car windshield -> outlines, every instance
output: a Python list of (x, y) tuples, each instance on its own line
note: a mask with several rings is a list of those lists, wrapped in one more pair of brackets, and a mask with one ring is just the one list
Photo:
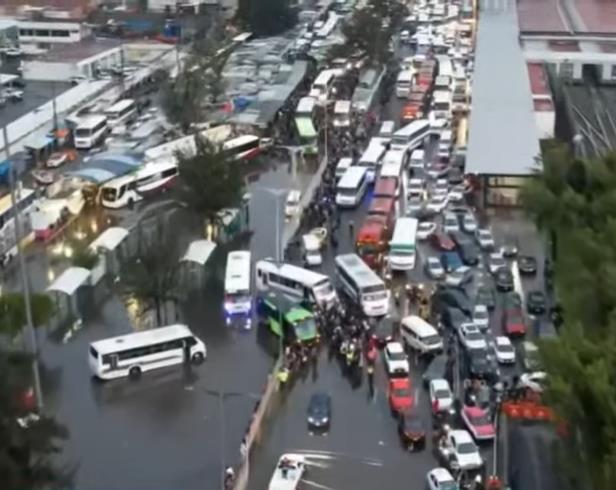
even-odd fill
[(463, 442), (465, 443), (460, 443), (457, 447), (457, 452), (460, 454), (469, 454), (476, 453), (477, 449), (474, 443), (470, 442)]
[(470, 420), (473, 426), (486, 426), (491, 424), (491, 423), (490, 419), (486, 413), (482, 413), (474, 416), (469, 417)]
[(490, 240), (491, 239), (491, 235), (489, 231), (485, 230), (481, 230), (479, 233), (479, 237), (482, 239), (486, 240)]
[(472, 341), (476, 341), (481, 340), (485, 337), (479, 332), (475, 330), (466, 330), (465, 335), (466, 339)]
[(502, 353), (510, 353), (514, 352), (514, 349), (512, 345), (510, 344), (497, 344), (497, 349)]
[(459, 488), (456, 482), (452, 481), (447, 481), (443, 482), (441, 481), (439, 485), (439, 489), (442, 490), (459, 490)]
[(406, 388), (397, 388), (393, 390), (393, 394), (395, 397), (402, 398), (406, 398), (410, 397), (410, 391)]
[(430, 269), (440, 270), (441, 268), (441, 264), (435, 259), (429, 261), (429, 265)]
[(449, 390), (445, 389), (439, 389), (435, 391), (435, 397), (438, 399), (444, 399), (449, 398), (451, 397), (451, 393)]
[(437, 335), (432, 335), (424, 337), (423, 342), (427, 345), (435, 345), (440, 343), (441, 342), (441, 338)]
[(488, 317), (487, 311), (482, 309), (476, 309), (474, 313), (474, 318), (484, 320), (482, 319), (487, 319)]
[(393, 361), (402, 361), (406, 359), (406, 355), (402, 352), (393, 352), (389, 351), (389, 358)]

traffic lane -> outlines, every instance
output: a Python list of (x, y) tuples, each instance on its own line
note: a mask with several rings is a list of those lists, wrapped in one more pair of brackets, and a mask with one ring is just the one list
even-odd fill
[[(370, 392), (366, 380), (354, 387), (336, 358), (330, 360), (325, 348), (319, 358), (316, 375), (308, 371), (303, 379), (297, 380), (283, 399), (274, 416), (251, 463), (251, 474), (250, 489), (259, 490), (266, 488), (278, 458), (285, 452), (305, 454), (308, 461), (308, 469), (304, 481), (312, 487), (333, 489), (356, 488), (360, 490), (378, 488), (398, 490), (401, 481), (416, 481), (424, 476), (426, 471), (435, 465), (428, 449), (411, 454), (403, 450), (398, 439), (395, 421), (390, 412), (385, 391), (382, 387), (386, 385), (386, 376), (379, 362), (375, 374), (375, 391), (373, 396)], [(308, 429), (306, 411), (310, 396), (316, 392), (328, 392), (332, 398), (332, 411), (331, 426), (327, 434), (311, 434)]]

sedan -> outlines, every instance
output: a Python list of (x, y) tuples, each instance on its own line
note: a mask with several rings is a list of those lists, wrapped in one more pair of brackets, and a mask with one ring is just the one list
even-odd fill
[(422, 380), (425, 388), (427, 388), (432, 380), (439, 379), (443, 379), (447, 378), (448, 364), (448, 360), (446, 355), (442, 354), (433, 358), (427, 368), (424, 372), (422, 376)]
[(310, 398), (307, 411), (307, 420), (309, 428), (322, 430), (329, 428), (331, 417), (331, 399), (329, 395), (325, 393), (315, 393)]
[(513, 310), (504, 310), (502, 314), (502, 328), (504, 333), (509, 336), (522, 336), (526, 334), (526, 324), (523, 316), (521, 312), (517, 312)]
[(388, 375), (393, 376), (408, 376), (409, 370), (409, 364), (407, 356), (402, 345), (398, 342), (389, 342), (386, 346), (384, 350), (385, 364)]
[(497, 336), (495, 339), (495, 352), (497, 361), (502, 364), (515, 364), (516, 360), (515, 350), (509, 338), (505, 336)]
[(447, 469), (438, 467), (432, 470), (427, 474), (427, 488), (430, 490), (454, 490), (459, 488), (457, 481), (453, 477)]
[(448, 274), (445, 280), (445, 284), (449, 286), (456, 287), (460, 287), (465, 285), (471, 282), (473, 278), (473, 273), (470, 267), (466, 266), (460, 266), (453, 271)]
[(457, 218), (455, 214), (449, 212), (444, 215), (443, 222), (443, 230), (447, 233), (451, 233), (459, 231), (459, 223)]
[(490, 254), (488, 264), (489, 262), (489, 269), (492, 274), (495, 274), (496, 271), (502, 267), (506, 267), (506, 262), (504, 258), (500, 252), (495, 252)]
[(541, 315), (545, 314), (546, 308), (546, 299), (545, 295), (542, 291), (538, 290), (531, 290), (527, 295), (527, 310), (530, 314)]
[(490, 317), (488, 309), (486, 305), (482, 304), (476, 304), (473, 310), (473, 322), (480, 330), (485, 331), (489, 328)]
[(514, 258), (518, 255), (518, 250), (517, 239), (511, 236), (507, 236), (503, 245), (501, 251), (504, 257), (509, 258)]
[(492, 384), (496, 383), (500, 381), (500, 372), (495, 357), (488, 353), (487, 349), (471, 349), (466, 350), (468, 370), (471, 378), (483, 379)]
[(520, 377), (519, 383), (520, 387), (528, 388), (534, 392), (538, 393), (542, 393), (543, 391), (546, 377), (546, 373), (542, 371), (536, 371), (538, 372), (523, 373)]
[(534, 257), (530, 256), (520, 256), (518, 259), (518, 267), (520, 274), (525, 275), (535, 275), (537, 271), (537, 261)]
[(46, 162), (46, 167), (51, 168), (56, 168), (61, 166), (68, 161), (68, 154), (61, 152), (54, 152), (49, 157)]
[(471, 213), (467, 213), (462, 216), (461, 222), (461, 226), (463, 231), (470, 234), (476, 232), (478, 227), (477, 222), (474, 217)]
[(489, 284), (484, 283), (480, 284), (477, 290), (475, 300), (476, 303), (486, 305), (487, 309), (492, 311), (495, 307), (496, 301), (496, 294), (493, 286)]
[(460, 257), (457, 252), (453, 251), (449, 251), (447, 252), (442, 252), (440, 257), (444, 270), (448, 273), (453, 271), (457, 269), (463, 265)]
[(442, 265), (440, 260), (435, 257), (428, 257), (425, 265), (425, 269), (426, 275), (435, 280), (439, 280), (445, 277), (445, 270)]
[(411, 451), (423, 449), (425, 447), (426, 431), (425, 425), (422, 419), (413, 411), (406, 411), (402, 412), (398, 412), (398, 432), (401, 442), (405, 449)]
[(447, 206), (449, 202), (448, 194), (444, 194), (440, 195), (436, 195), (431, 198), (426, 207), (427, 210), (437, 214), (441, 213)]
[(469, 471), (478, 469), (482, 467), (484, 463), (479, 451), (472, 438), (468, 432), (464, 430), (450, 430), (446, 443), (446, 444), (450, 449), (453, 457), (462, 471)]
[(457, 331), (461, 324), (467, 323), (472, 320), (466, 314), (457, 308), (448, 306), (443, 309), (441, 313), (441, 320), (446, 327), (452, 330)]
[(478, 228), (476, 231), (476, 239), (479, 245), (482, 250), (492, 250), (495, 245), (491, 230)]
[(410, 410), (413, 405), (413, 399), (411, 391), (411, 384), (409, 378), (394, 378), (389, 381), (388, 396), (391, 411), (394, 413), (398, 413)]
[(436, 223), (427, 221), (423, 221), (418, 224), (417, 232), (416, 235), (418, 240), (426, 240), (436, 231), (437, 227)]
[(430, 406), (432, 407), (433, 414), (450, 411), (454, 405), (453, 395), (448, 381), (441, 378), (430, 380), (429, 387)]
[(513, 291), (514, 287), (514, 282), (512, 272), (508, 266), (505, 266), (498, 269), (494, 272), (495, 281), (497, 290), (503, 292)]
[(458, 334), (461, 342), (464, 347), (471, 350), (476, 349), (487, 349), (487, 344), (485, 336), (482, 333), (477, 326), (472, 323), (463, 323), (458, 330)]
[(458, 252), (464, 264), (471, 266), (476, 266), (479, 262), (479, 253), (475, 244), (469, 240), (465, 240), (465, 241), (458, 243)]
[(442, 251), (451, 251), (455, 249), (455, 244), (451, 238), (447, 235), (441, 232), (436, 232), (430, 236), (430, 242), (432, 246)]
[(464, 406), (462, 410), (461, 417), (467, 429), (477, 441), (489, 440), (494, 439), (496, 431), (488, 410), (484, 408), (476, 406)]
[(461, 203), (464, 199), (465, 195), (464, 191), (464, 187), (459, 185), (456, 185), (450, 190), (449, 194), (449, 198), (452, 203)]
[(472, 316), (472, 303), (465, 290), (461, 288), (447, 286), (439, 287), (433, 296), (433, 302), (438, 311), (447, 306), (457, 308), (470, 317)]

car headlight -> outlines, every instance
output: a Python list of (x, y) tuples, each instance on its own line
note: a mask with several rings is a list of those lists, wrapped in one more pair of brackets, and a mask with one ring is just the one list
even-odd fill
[(324, 417), (321, 419), (321, 423), (324, 424), (328, 423), (329, 420), (328, 417)]
[(308, 422), (312, 424), (316, 423), (315, 422), (315, 419), (313, 417), (309, 416), (308, 418)]

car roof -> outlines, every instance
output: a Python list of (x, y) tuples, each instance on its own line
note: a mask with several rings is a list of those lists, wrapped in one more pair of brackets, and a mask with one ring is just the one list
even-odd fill
[(459, 444), (469, 442), (473, 442), (471, 435), (465, 430), (452, 430), (450, 433), (451, 437), (456, 439), (457, 444)]
[(386, 346), (387, 349), (392, 353), (404, 353), (404, 350), (401, 343), (399, 342), (389, 342)]
[(433, 387), (435, 390), (442, 389), (450, 389), (449, 384), (446, 379), (439, 378), (438, 378), (431, 380), (430, 383)]
[(510, 339), (508, 337), (504, 336), (497, 336), (495, 340), (496, 344), (499, 345), (512, 345), (512, 343)]
[(449, 471), (447, 469), (438, 467), (440, 468), (438, 468), (433, 469), (428, 473), (432, 475), (440, 482), (453, 480), (453, 478)]
[(410, 384), (411, 384), (409, 379), (405, 377), (406, 378), (390, 378), (389, 383), (390, 387), (395, 388), (410, 388)]

